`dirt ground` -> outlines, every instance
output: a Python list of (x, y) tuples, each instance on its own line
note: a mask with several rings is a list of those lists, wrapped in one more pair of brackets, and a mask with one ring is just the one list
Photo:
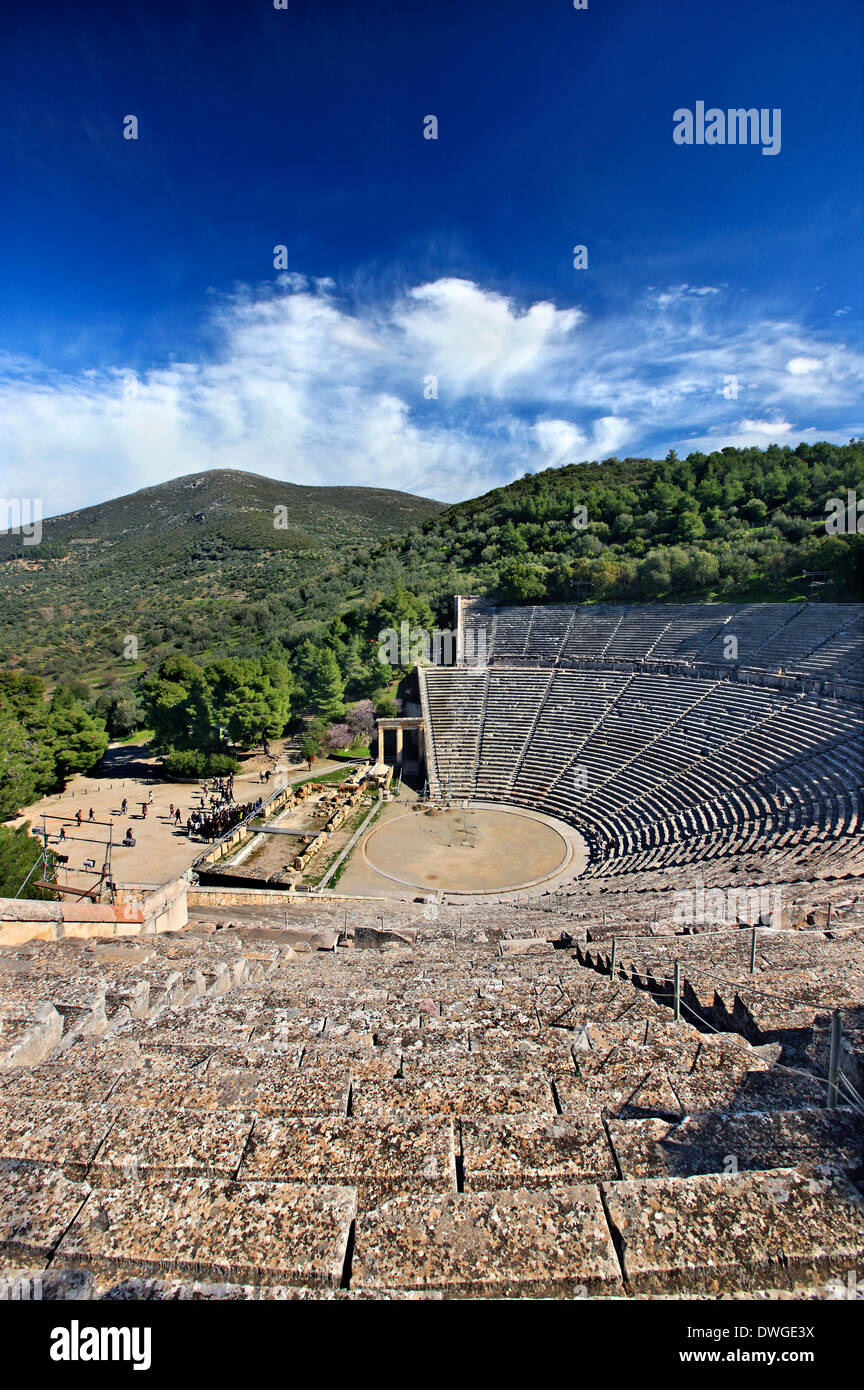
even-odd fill
[[(69, 855), (68, 867), (58, 871), (58, 880), (80, 889), (97, 884), (110, 833), (112, 838), (111, 869), (115, 882), (160, 885), (182, 874), (203, 851), (203, 841), (187, 839), (185, 821), (191, 811), (201, 807), (201, 788), (198, 782), (179, 783), (159, 781), (155, 760), (148, 758), (146, 745), (113, 744), (105, 755), (100, 776), (73, 776), (63, 793), (46, 797), (24, 810), (13, 824), (29, 822), (34, 830), (41, 826), (44, 812), (49, 846), (59, 854)], [(270, 794), (277, 785), (274, 775), (266, 786), (257, 780), (259, 771), (275, 763), (261, 755), (246, 762), (234, 782), (235, 801), (245, 803)], [(310, 777), (306, 764), (299, 765), (276, 762), (276, 773), (290, 784)], [(311, 776), (321, 775), (345, 764), (316, 758)], [(180, 807), (182, 825), (175, 828), (168, 820), (169, 806)], [(127, 849), (118, 844), (130, 826), (136, 843)], [(80, 872), (88, 858), (96, 860), (93, 871)], [(128, 799), (128, 813), (121, 816), (122, 798)], [(141, 807), (153, 793), (145, 819)], [(82, 827), (76, 825), (75, 812), (82, 812)], [(94, 812), (94, 822), (87, 820), (91, 806)], [(60, 841), (61, 826), (66, 838)]]
[(566, 826), (559, 829), (548, 819), (504, 807), (472, 806), (465, 810), (453, 808), (431, 816), (424, 811), (414, 811), (404, 794), (388, 804), (354, 851), (339, 881), (338, 892), (350, 895), (403, 896), (412, 888), (435, 892), (478, 895), (514, 892), (541, 881), (552, 887), (557, 879), (578, 876), (587, 861), (587, 849), (579, 833)]

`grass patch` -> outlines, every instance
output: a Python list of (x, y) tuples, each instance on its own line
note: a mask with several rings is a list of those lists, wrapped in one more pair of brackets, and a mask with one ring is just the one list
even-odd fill
[[(313, 859), (313, 867), (308, 877), (305, 872), (301, 881), (311, 887), (317, 887), (325, 877), (330, 867), (346, 849), (344, 844), (336, 850), (324, 861), (316, 864)], [(340, 831), (345, 831), (348, 843), (369, 813), (369, 808), (361, 802), (352, 817), (340, 827)], [(331, 887), (333, 881), (337, 880), (351, 856), (348, 854), (331, 882)]]
[(313, 782), (317, 783), (338, 785), (342, 783), (348, 774), (348, 769), (336, 769), (329, 772), (318, 775), (313, 773), (299, 781), (289, 785), (294, 788)]

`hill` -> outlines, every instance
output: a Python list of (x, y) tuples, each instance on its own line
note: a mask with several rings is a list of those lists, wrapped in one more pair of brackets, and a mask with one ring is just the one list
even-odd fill
[[(148, 661), (178, 645), (198, 653), (219, 646), (236, 613), (253, 638), (270, 625), (271, 603), (280, 611), (284, 593), (298, 594), (312, 581), (325, 587), (338, 559), (365, 552), (388, 533), (401, 531), (440, 512), (442, 504), (400, 492), (376, 488), (300, 486), (240, 471), (216, 470), (184, 477), (43, 522), (42, 542), (28, 547), (15, 534), (0, 535), (0, 665), (21, 666), (54, 679), (84, 676), (94, 682), (116, 676), (126, 634), (133, 634)], [(127, 675), (141, 667), (134, 662), (122, 664)]]
[(386, 538), (379, 544), (376, 567), (388, 557), (413, 590), (437, 601), (456, 591), (484, 594), (506, 602), (641, 601), (788, 601), (812, 598), (847, 600), (861, 597), (862, 535), (831, 530), (831, 499), (840, 499), (845, 511), (850, 493), (864, 504), (864, 439), (842, 446), (827, 444), (723, 449), (709, 455), (694, 453), (681, 460), (672, 452), (662, 461), (640, 458), (568, 465), (527, 476), (478, 498), (446, 509), (406, 536)]
[[(630, 458), (569, 465), (526, 476), (472, 500), (444, 508), (430, 500), (375, 489), (298, 487), (241, 472), (212, 472), (190, 476), (46, 522), (41, 546), (25, 548), (17, 537), (0, 537), (0, 663), (64, 680), (84, 676), (93, 688), (128, 680), (177, 650), (195, 658), (259, 653), (274, 642), (293, 650), (305, 639), (332, 647), (343, 670), (369, 654), (377, 631), (400, 617), (448, 625), (453, 592), (485, 594), (505, 602), (850, 600), (861, 597), (862, 535), (826, 530), (831, 498), (864, 497), (864, 440), (841, 446), (827, 444), (721, 450), (662, 459)], [(122, 659), (126, 634), (137, 637), (139, 660)], [(285, 529), (274, 529), (274, 507), (285, 507)]]

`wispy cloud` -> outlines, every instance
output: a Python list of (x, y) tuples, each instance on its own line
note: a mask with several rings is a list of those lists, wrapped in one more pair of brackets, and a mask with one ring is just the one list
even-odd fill
[(41, 496), (48, 516), (202, 468), (242, 468), (298, 482), (387, 486), (452, 500), (484, 491), (529, 470), (622, 453), (661, 453), (671, 446), (701, 448), (821, 438), (841, 440), (860, 432), (864, 358), (840, 341), (729, 301), (725, 286), (677, 286), (652, 290), (625, 315), (604, 317), (545, 301), (524, 305), (467, 280), (445, 278), (412, 287), (383, 303), (351, 307), (331, 280), (291, 272), (269, 286), (247, 287), (214, 301), (212, 332), (219, 350), (205, 358), (156, 366), (138, 378), (118, 368), (93, 368), (74, 377), (48, 374), (27, 359), (0, 358), (0, 438), (4, 496)]

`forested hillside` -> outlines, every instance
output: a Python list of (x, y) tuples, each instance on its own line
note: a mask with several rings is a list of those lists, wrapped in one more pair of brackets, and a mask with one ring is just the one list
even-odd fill
[[(860, 599), (864, 537), (855, 530), (858, 496), (864, 513), (864, 442), (752, 449), (573, 465), (526, 477), (482, 497), (450, 507), (401, 494), (370, 489), (303, 489), (240, 473), (200, 474), (46, 523), (41, 545), (27, 546), (11, 535), (0, 540), (0, 819), (99, 760), (109, 740), (149, 729), (152, 748), (178, 776), (228, 771), (240, 750), (289, 732), (300, 731), (304, 755), (350, 748), (362, 757), (378, 715), (393, 714), (411, 656), (395, 668), (379, 660), (381, 629), (448, 627), (454, 592), (484, 594), (509, 602)], [(0, 827), (0, 880), (19, 882), (36, 850)]]
[(864, 440), (843, 447), (824, 444), (796, 448), (734, 449), (663, 460), (629, 459), (568, 466), (533, 475), (441, 513), (406, 536), (389, 539), (377, 548), (382, 559), (398, 563), (415, 588), (431, 596), (456, 590), (487, 593), (509, 601), (637, 600), (727, 599), (778, 600), (809, 597), (813, 574), (828, 576), (822, 597), (837, 599), (857, 597), (863, 537), (825, 530), (829, 501), (853, 491), (862, 502), (861, 526), (864, 531)]
[[(376, 488), (301, 487), (247, 473), (223, 470), (192, 475), (44, 522), (41, 544), (29, 546), (13, 533), (0, 536), (0, 666), (20, 666), (53, 680), (85, 679), (97, 685), (115, 678), (118, 668), (133, 676), (172, 649), (217, 653), (236, 625), (252, 637), (270, 626), (269, 599), (296, 598), (308, 583), (327, 589), (330, 574), (355, 551), (364, 556), (383, 535), (398, 532), (441, 511), (439, 502)], [(124, 658), (125, 636), (134, 635), (142, 660)]]
[[(26, 548), (14, 536), (0, 539), (0, 663), (57, 680), (87, 679), (93, 689), (133, 680), (176, 651), (194, 658), (259, 657), (274, 643), (293, 651), (304, 638), (320, 646), (339, 618), (364, 642), (384, 599), (400, 588), (430, 606), (438, 621), (446, 621), (453, 592), (485, 593), (512, 602), (627, 600), (853, 598), (860, 595), (861, 535), (825, 530), (830, 501), (854, 493), (864, 501), (864, 442), (724, 450), (659, 461), (632, 458), (567, 466), (525, 477), (481, 497), (443, 509), (432, 501), (370, 489), (303, 489), (242, 473), (203, 473), (45, 523), (42, 545)], [(274, 506), (287, 503), (287, 530), (274, 527)], [(124, 640), (134, 636), (138, 658), (124, 657)]]

